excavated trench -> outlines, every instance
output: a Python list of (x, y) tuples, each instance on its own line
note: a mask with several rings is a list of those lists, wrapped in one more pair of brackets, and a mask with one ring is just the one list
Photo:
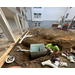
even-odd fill
[[(9, 64), (5, 63), (3, 66), (3, 68), (7, 68), (13, 66), (20, 66), (24, 68), (47, 68), (50, 66), (42, 66), (41, 63), (43, 61), (51, 59), (50, 60), (52, 59), (50, 58), (54, 56), (55, 57), (61, 57), (61, 53), (63, 53), (67, 51), (70, 51), (71, 47), (74, 49), (75, 49), (75, 38), (74, 40), (75, 34), (74, 36), (75, 33), (70, 31), (56, 30), (55, 30), (51, 28), (36, 28), (38, 29), (34, 28), (30, 28), (32, 29), (28, 29), (31, 31), (27, 34), (29, 35), (33, 35), (33, 36), (29, 38), (25, 38), (20, 45), (17, 44), (10, 52), (9, 55), (11, 55), (15, 57), (15, 61), (13, 63)], [(17, 51), (17, 46), (20, 46), (23, 50), (24, 49), (30, 50), (30, 44), (34, 44), (43, 43), (46, 45), (50, 43), (53, 43), (51, 42), (56, 42), (58, 45), (60, 49), (60, 51), (58, 55), (54, 54), (52, 54), (48, 56), (48, 55), (40, 57), (36, 59), (31, 59), (30, 52), (25, 52)], [(68, 62), (70, 61), (65, 61), (69, 64)]]

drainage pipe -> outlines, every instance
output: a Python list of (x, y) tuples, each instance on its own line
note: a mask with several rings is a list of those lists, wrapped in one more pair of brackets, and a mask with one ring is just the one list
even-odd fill
[(71, 60), (69, 61), (75, 63), (74, 58), (73, 60), (73, 56), (69, 56), (67, 59)]
[(48, 60), (40, 63), (44, 66), (45, 65), (46, 65), (50, 66), (54, 68), (59, 68), (53, 64), (52, 64), (50, 60)]
[(24, 35), (24, 36), (19, 42), (20, 45), (21, 43), (22, 42), (24, 38), (26, 38), (27, 35), (29, 31)]
[(21, 47), (19, 46), (16, 47), (20, 50), (16, 50), (19, 51), (31, 51), (29, 50), (21, 49)]

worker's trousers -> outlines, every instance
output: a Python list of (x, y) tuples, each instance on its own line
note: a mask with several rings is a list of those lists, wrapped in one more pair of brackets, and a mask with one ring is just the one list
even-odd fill
[(48, 50), (47, 49), (47, 54), (50, 55), (52, 53)]

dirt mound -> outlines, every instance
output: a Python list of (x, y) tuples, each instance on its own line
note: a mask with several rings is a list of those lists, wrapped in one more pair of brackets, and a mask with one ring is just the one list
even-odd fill
[[(46, 45), (53, 42), (56, 42), (60, 49), (60, 51), (58, 55), (54, 54), (48, 55), (50, 56), (45, 56), (32, 60), (31, 60), (30, 56), (30, 52), (17, 52), (17, 48), (16, 47), (8, 54), (11, 55), (15, 56), (16, 59), (14, 63), (13, 61), (13, 63), (8, 65), (6, 64), (3, 65), (3, 67), (8, 67), (9, 65), (9, 67), (17, 65), (15, 66), (21, 66), (25, 68), (44, 68), (49, 66), (47, 66), (43, 67), (41, 64), (42, 61), (49, 60), (50, 58), (50, 61), (53, 56), (56, 57), (57, 57), (64, 58), (62, 57), (61, 57), (61, 53), (63, 53), (67, 51), (70, 51), (71, 47), (74, 47), (75, 49), (75, 40), (74, 36), (75, 38), (75, 33), (70, 31), (66, 31), (50, 28), (30, 28), (29, 30), (31, 31), (27, 34), (30, 35), (34, 35), (32, 37), (28, 38), (26, 38), (23, 40), (21, 45), (18, 45), (23, 49), (30, 49), (30, 44), (44, 43)], [(67, 63), (70, 61), (66, 61)]]
[[(31, 38), (25, 38), (22, 43), (24, 46), (30, 47), (30, 44), (42, 43), (46, 44), (45, 45), (49, 43), (56, 42), (58, 45), (61, 51), (66, 50), (64, 49), (68, 50), (66, 49), (70, 50), (70, 46), (71, 48), (73, 46), (75, 42), (74, 35), (71, 31), (67, 31), (59, 30), (55, 30), (52, 28), (39, 28), (35, 29), (37, 28), (31, 28), (33, 29), (28, 29), (30, 30), (29, 35), (33, 35), (33, 37)], [(71, 35), (72, 35), (72, 36), (71, 37)]]

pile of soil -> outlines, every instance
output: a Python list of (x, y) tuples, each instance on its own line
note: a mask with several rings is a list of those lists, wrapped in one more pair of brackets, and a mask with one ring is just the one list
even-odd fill
[[(65, 58), (61, 56), (61, 53), (63, 53), (67, 51), (70, 51), (71, 47), (75, 47), (75, 37), (74, 39), (75, 35), (75, 32), (70, 31), (66, 31), (50, 28), (29, 28), (31, 29), (27, 29), (31, 31), (27, 34), (30, 35), (34, 35), (31, 37), (25, 38), (21, 44), (16, 46), (10, 51), (9, 55), (15, 56), (15, 58), (16, 58), (14, 62), (10, 64), (5, 63), (3, 66), (3, 68), (5, 68), (13, 66), (20, 66), (24, 68), (49, 68), (49, 66), (42, 66), (41, 63), (42, 62), (50, 59), (50, 61), (53, 56), (55, 57), (59, 57), (63, 62), (67, 62), (68, 65), (72, 64)], [(43, 56), (36, 59), (31, 59), (30, 52), (18, 52), (17, 50), (17, 46), (19, 46), (23, 49), (27, 49), (30, 50), (30, 44), (44, 43), (46, 45), (50, 43), (53, 43), (51, 42), (56, 42), (58, 45), (60, 49), (60, 51), (58, 55), (54, 54)]]

